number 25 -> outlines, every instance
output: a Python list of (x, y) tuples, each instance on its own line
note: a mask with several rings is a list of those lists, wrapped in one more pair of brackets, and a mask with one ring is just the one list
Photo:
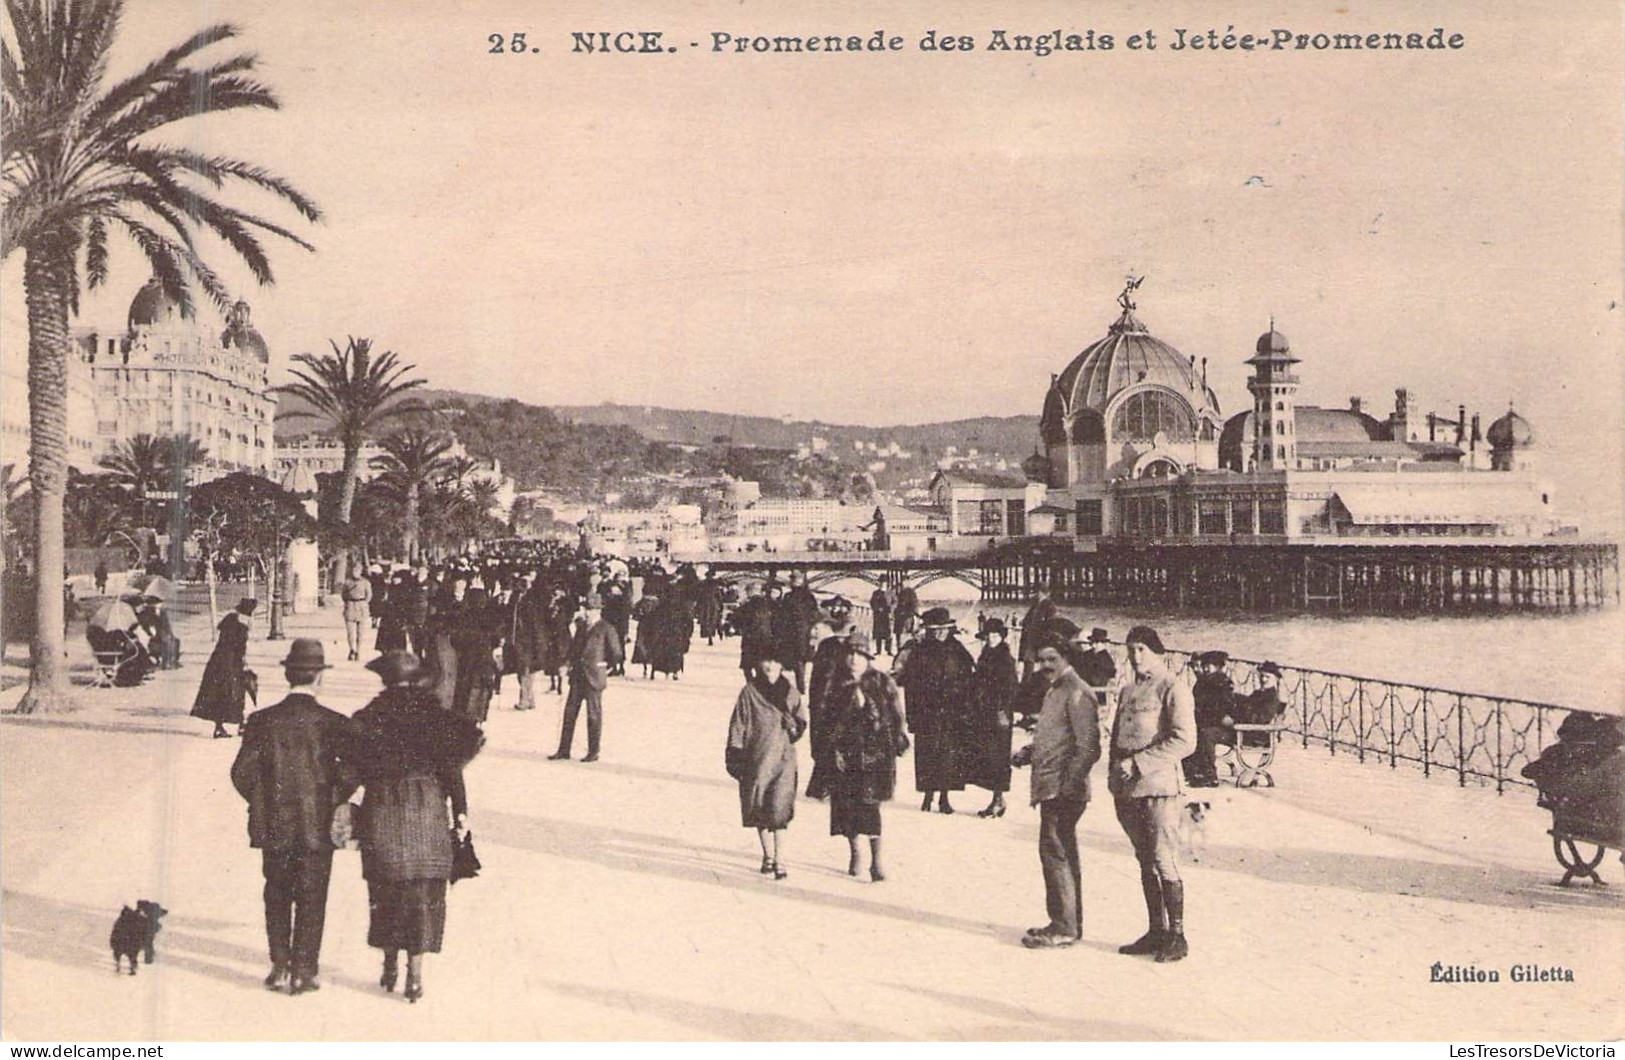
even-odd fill
[(489, 35), (488, 40), (492, 44), (487, 54), (501, 54), (505, 52), (522, 53), (526, 51), (526, 33), (519, 32), (506, 39), (507, 47), (504, 47), (505, 41), (503, 34), (495, 33)]

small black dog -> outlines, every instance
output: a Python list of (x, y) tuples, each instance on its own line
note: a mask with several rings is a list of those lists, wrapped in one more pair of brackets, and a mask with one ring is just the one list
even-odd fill
[(152, 964), (155, 958), (154, 942), (160, 927), (161, 918), (169, 912), (155, 901), (139, 900), (134, 911), (126, 905), (115, 922), (110, 937), (110, 945), (115, 961), (115, 972), (121, 970), (121, 958), (128, 956), (130, 963), (130, 975), (136, 975), (137, 954), (143, 955), (145, 963)]

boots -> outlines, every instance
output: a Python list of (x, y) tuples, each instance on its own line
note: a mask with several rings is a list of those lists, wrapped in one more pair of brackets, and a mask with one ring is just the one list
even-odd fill
[(1149, 926), (1147, 933), (1136, 941), (1119, 947), (1119, 953), (1129, 955), (1147, 955), (1160, 953), (1167, 933), (1167, 913), (1164, 903), (1165, 897), (1164, 884), (1150, 867), (1142, 865), (1141, 872), (1142, 890), (1147, 909)]
[(1183, 880), (1162, 880), (1161, 885), (1164, 905), (1168, 915), (1168, 929), (1162, 945), (1156, 952), (1155, 960), (1160, 963), (1176, 962), (1188, 956), (1189, 948), (1183, 933)]
[(422, 973), (422, 954), (409, 953), (405, 987), (402, 994), (409, 1003), (414, 1003), (423, 996)]
[(397, 983), (398, 971), (398, 950), (386, 950), (384, 954), (380, 986), (388, 992), (393, 992)]

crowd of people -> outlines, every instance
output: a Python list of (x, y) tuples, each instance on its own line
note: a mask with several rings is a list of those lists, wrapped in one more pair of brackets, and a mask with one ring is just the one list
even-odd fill
[[(266, 985), (296, 993), (313, 990), (333, 840), (324, 831), (329, 813), (362, 787), (363, 862), (372, 914), (369, 942), (386, 954), (380, 983), (392, 990), (405, 952), (409, 997), (422, 995), (421, 955), (438, 951), (444, 930), (446, 884), (468, 809), (460, 770), (478, 747), (494, 693), (510, 674), (518, 685), (517, 710), (533, 710), (539, 694), (564, 695), (557, 761), (572, 758), (579, 714), (587, 713), (587, 764), (603, 753), (603, 697), (613, 678), (678, 680), (693, 639), (737, 635), (743, 681), (729, 719), (723, 766), (738, 785), (741, 824), (758, 835), (762, 875), (785, 880), (787, 834), (801, 797), (827, 802), (830, 836), (846, 839), (849, 875), (885, 881), (882, 808), (897, 793), (899, 760), (910, 751), (922, 811), (953, 815), (952, 796), (974, 786), (990, 793), (979, 818), (1002, 818), (1016, 768), (1030, 771), (1030, 801), (1040, 814), (1039, 850), (1049, 919), (1021, 939), (1029, 948), (1064, 948), (1081, 939), (1079, 823), (1092, 797), (1091, 773), (1102, 757), (1117, 819), (1139, 864), (1148, 930), (1120, 951), (1175, 962), (1188, 954), (1176, 832), (1186, 787), (1208, 783), (1216, 745), (1236, 738), (1231, 725), (1279, 706), (1274, 665), (1262, 667), (1263, 687), (1237, 697), (1218, 654), (1203, 655), (1195, 694), (1165, 663), (1157, 632), (1138, 626), (1126, 635), (1129, 672), (1120, 678), (1105, 628), (1081, 629), (1041, 597), (1020, 621), (978, 615), (973, 653), (947, 607), (924, 609), (908, 590), (876, 592), (867, 624), (841, 595), (819, 599), (800, 575), (746, 585), (742, 599), (711, 573), (641, 569), (559, 547), (523, 555), (465, 557), (419, 567), (357, 569), (340, 588), (350, 660), (370, 651), (385, 689), (348, 722), (314, 701), (324, 664), (319, 642), (296, 641), (284, 664), (293, 692), (284, 702), (243, 717), (244, 698), (255, 694), (242, 663), (255, 604), (245, 599), (223, 622), (193, 713), (244, 737), (232, 778), (250, 805), (250, 840), (263, 850), (272, 970)], [(805, 736), (813, 766), (803, 789), (796, 747)]]

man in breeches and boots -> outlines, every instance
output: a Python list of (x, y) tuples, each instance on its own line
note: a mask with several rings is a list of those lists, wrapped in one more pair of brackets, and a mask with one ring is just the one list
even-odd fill
[(326, 666), (322, 642), (301, 637), (293, 641), (283, 667), (291, 691), (284, 700), (250, 715), (243, 731), (243, 744), (231, 769), (232, 784), (248, 803), (248, 830), (252, 847), (262, 850), (265, 916), (272, 968), (264, 985), (296, 995), (319, 989), (317, 978), (333, 852), (331, 828), (334, 809), (344, 803), (356, 785), (339, 760), (346, 717), (319, 704), (314, 695)]
[(1139, 625), (1126, 636), (1132, 677), (1121, 689), (1112, 729), (1108, 777), (1118, 819), (1131, 842), (1138, 862), (1149, 923), (1145, 936), (1119, 948), (1120, 954), (1153, 955), (1158, 962), (1179, 961), (1189, 953), (1184, 933), (1184, 890), (1178, 867), (1176, 832), (1182, 807), (1182, 761), (1196, 746), (1194, 703), (1190, 691), (1168, 671), (1163, 660), (1164, 648), (1155, 630)]

